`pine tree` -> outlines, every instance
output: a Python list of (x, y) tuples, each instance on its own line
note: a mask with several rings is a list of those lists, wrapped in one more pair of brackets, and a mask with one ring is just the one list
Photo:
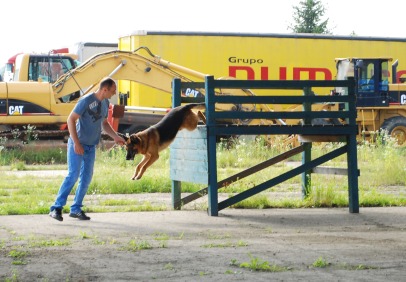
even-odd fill
[(306, 33), (327, 34), (331, 34), (331, 31), (327, 28), (328, 22), (328, 18), (323, 21), (321, 19), (324, 15), (326, 11), (321, 1), (311, 0), (304, 0), (300, 1), (298, 6), (293, 6), (294, 13), (293, 15), (294, 25), (289, 26), (288, 29), (292, 30), (295, 33)]

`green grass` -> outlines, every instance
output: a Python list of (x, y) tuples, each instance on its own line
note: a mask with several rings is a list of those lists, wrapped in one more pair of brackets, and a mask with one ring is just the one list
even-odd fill
[(47, 240), (35, 240), (29, 243), (29, 247), (59, 247), (68, 246), (72, 244), (71, 240), (67, 238), (66, 239), (52, 240), (53, 239)]
[(202, 245), (201, 247), (206, 248), (228, 248), (245, 247), (249, 244), (243, 241), (237, 241), (239, 242), (235, 242), (215, 243), (211, 243)]
[(253, 271), (257, 271), (278, 272), (283, 272), (291, 270), (291, 268), (287, 267), (285, 267), (274, 264), (271, 265), (268, 261), (265, 261), (257, 257), (255, 257), (250, 254), (249, 255), (250, 259), (251, 258), (249, 262), (244, 262), (240, 263), (239, 267), (242, 268), (247, 268)]
[[(159, 160), (150, 167), (141, 180), (137, 181), (130, 180), (140, 156), (134, 161), (125, 161), (125, 150), (121, 148), (110, 150), (98, 150), (93, 180), (89, 187), (88, 194), (85, 199), (85, 210), (89, 212), (113, 212), (160, 211), (169, 209), (165, 204), (139, 200), (135, 197), (124, 196), (144, 193), (171, 193), (171, 182), (169, 172), (169, 150), (163, 150)], [(32, 152), (24, 150), (0, 150), (0, 174), (0, 215), (47, 214), (65, 175), (44, 176), (40, 174), (17, 175), (12, 171), (44, 170), (66, 169), (66, 151), (59, 149)], [(366, 144), (358, 146), (358, 165), (361, 172), (359, 179), (359, 202), (361, 207), (374, 206), (406, 206), (406, 147), (396, 147), (389, 142), (385, 145), (381, 144), (374, 145)], [(304, 199), (300, 198), (301, 188), (301, 175), (297, 176), (232, 206), (232, 208), (255, 208), (260, 209), (273, 208), (334, 207), (348, 207), (348, 193), (347, 176), (312, 174), (312, 183), (309, 195)], [(218, 180), (226, 178), (281, 153), (281, 148), (265, 145), (262, 140), (256, 141), (233, 140), (232, 142), (219, 143), (217, 152)], [(231, 196), (244, 191), (292, 169), (290, 162), (282, 162), (221, 188), (219, 192)], [(327, 143), (320, 146), (313, 146), (312, 154), (313, 158), (330, 151), (341, 145)], [(182, 182), (182, 192), (195, 192), (207, 186), (207, 185)], [(327, 166), (346, 168), (346, 156), (341, 156), (322, 165)], [(290, 158), (290, 161), (300, 161), (300, 154)], [(197, 208), (206, 209), (204, 204)], [(64, 212), (70, 211), (66, 206)]]
[(315, 262), (313, 262), (312, 266), (318, 268), (324, 268), (332, 264), (326, 261), (323, 257), (319, 257)]
[(126, 246), (123, 247), (119, 250), (134, 252), (142, 250), (151, 249), (153, 248), (151, 244), (148, 241), (144, 240), (139, 240), (133, 239), (129, 241)]

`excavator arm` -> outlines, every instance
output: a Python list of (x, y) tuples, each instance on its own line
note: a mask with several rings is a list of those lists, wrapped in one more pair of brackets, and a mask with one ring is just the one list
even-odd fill
[[(89, 59), (81, 65), (62, 76), (53, 84), (53, 89), (57, 103), (68, 102), (73, 102), (80, 96), (94, 90), (94, 89), (103, 78), (108, 76), (117, 80), (127, 80), (139, 83), (168, 93), (172, 92), (171, 84), (174, 78), (179, 78), (185, 82), (200, 82), (204, 81), (206, 74), (181, 66), (165, 60), (155, 55), (146, 47), (141, 47), (132, 52), (116, 50), (98, 54)], [(255, 95), (249, 89), (216, 89), (217, 95), (233, 95), (251, 96)], [(272, 111), (267, 105), (237, 105), (239, 110), (250, 111), (259, 106), (263, 111)], [(273, 121), (250, 121), (237, 121), (245, 124), (250, 123), (273, 124)], [(231, 110), (236, 105), (220, 105), (219, 110)], [(137, 53), (140, 49), (146, 51), (150, 56), (148, 58)], [(200, 93), (204, 95), (204, 89), (197, 89)], [(218, 78), (221, 79), (234, 79), (229, 77)], [(80, 95), (74, 94), (80, 91)]]
[(152, 54), (146, 47), (152, 58), (147, 58), (136, 53), (137, 50), (133, 52), (125, 51), (111, 51), (99, 54), (92, 57), (81, 65), (62, 76), (52, 85), (56, 100), (67, 101), (63, 98), (79, 91), (80, 91), (82, 96), (98, 85), (101, 79), (108, 76), (117, 80), (127, 80), (143, 84), (166, 92), (171, 93), (171, 85), (173, 78), (177, 77), (184, 81), (195, 81), (185, 76), (185, 74), (204, 81), (205, 74), (185, 68), (161, 59), (161, 58)]

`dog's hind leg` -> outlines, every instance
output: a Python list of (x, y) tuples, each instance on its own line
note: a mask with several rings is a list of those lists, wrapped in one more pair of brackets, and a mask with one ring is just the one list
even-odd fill
[(153, 163), (159, 159), (159, 155), (151, 155), (147, 162), (141, 165), (141, 163), (138, 165), (141, 167), (139, 172), (137, 174), (135, 178), (137, 180), (141, 179), (142, 176), (148, 167), (152, 165)]

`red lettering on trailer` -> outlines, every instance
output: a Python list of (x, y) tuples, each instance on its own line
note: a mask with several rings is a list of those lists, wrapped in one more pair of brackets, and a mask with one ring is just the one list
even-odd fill
[(261, 67), (261, 78), (259, 79), (263, 80), (267, 80), (270, 78), (268, 78), (269, 76), (268, 71), (268, 67)]
[[(293, 75), (293, 80), (300, 80), (303, 75), (307, 72), (307, 77), (304, 79), (316, 80), (316, 74), (320, 74), (324, 75), (324, 80), (332, 80), (332, 74), (330, 70), (326, 68), (312, 68), (294, 67), (292, 71)], [(229, 76), (233, 77), (237, 77), (237, 72), (244, 71), (248, 80), (255, 80), (255, 71), (252, 67), (244, 66), (229, 66)], [(260, 80), (269, 80), (269, 67), (260, 67)], [(279, 67), (279, 80), (287, 80), (287, 67)]]
[(400, 79), (402, 76), (402, 75), (406, 74), (406, 70), (399, 70), (401, 71), (397, 71), (396, 78), (396, 83), (400, 83)]
[(323, 68), (293, 68), (293, 80), (300, 80), (301, 78), (301, 73), (303, 72), (307, 72), (308, 74), (308, 79), (311, 80), (316, 80), (316, 74), (319, 73), (325, 74), (324, 75), (324, 80), (332, 80), (332, 75), (329, 69)]
[(247, 79), (250, 80), (255, 80), (255, 74), (254, 70), (250, 67), (240, 66), (229, 66), (229, 76), (233, 77), (237, 77), (237, 71), (245, 71), (247, 74)]
[(287, 78), (287, 68), (285, 67), (280, 67), (279, 70), (279, 79), (282, 80), (286, 80)]

